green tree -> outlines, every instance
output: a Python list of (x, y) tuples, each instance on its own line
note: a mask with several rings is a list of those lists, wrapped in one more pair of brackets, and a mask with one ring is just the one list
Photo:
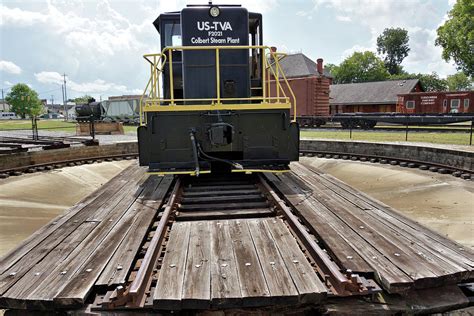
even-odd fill
[(332, 76), (333, 74), (333, 70), (334, 72), (335, 67), (337, 67), (336, 65), (331, 63), (328, 63), (324, 65), (324, 69), (330, 73)]
[(350, 83), (374, 81), (380, 81), (385, 80), (390, 76), (386, 69), (382, 60), (376, 56), (373, 52), (366, 51), (364, 52), (356, 52), (347, 58), (338, 66), (332, 66), (331, 72), (334, 77), (334, 83)]
[(78, 97), (71, 100), (76, 104), (84, 104), (88, 103), (91, 98), (92, 100), (92, 97), (88, 95), (83, 95), (85, 96)]
[(472, 89), (473, 85), (473, 80), (472, 80), (463, 72), (458, 72), (458, 73), (451, 75), (447, 76), (447, 86), (449, 91), (464, 91)]
[(402, 80), (415, 79), (419, 79), (422, 86), (425, 91), (447, 91), (447, 80), (440, 78), (436, 72), (429, 74), (420, 74), (422, 73), (414, 74), (404, 73), (390, 76), (390, 80)]
[(31, 117), (35, 117), (41, 114), (44, 110), (43, 105), (38, 96), (37, 92), (28, 87), (28, 85), (20, 83), (13, 86), (10, 91), (7, 95), (5, 99), (7, 103), (11, 105), (11, 110), (15, 113), (22, 118), (24, 118), (27, 116)]
[(383, 55), (385, 65), (389, 73), (392, 75), (400, 73), (402, 69), (400, 65), (405, 57), (407, 57), (408, 53), (410, 49), (408, 45), (409, 38), (407, 30), (400, 28), (386, 28), (381, 35), (378, 36), (377, 41), (377, 51), (382, 57)]
[(451, 10), (448, 15), (448, 19), (443, 25), (438, 28), (437, 33), (436, 45), (443, 47), (442, 57), (447, 61), (453, 59), (456, 64), (458, 69), (463, 71), (469, 76), (474, 77), (474, 2), (471, 0), (458, 0)]

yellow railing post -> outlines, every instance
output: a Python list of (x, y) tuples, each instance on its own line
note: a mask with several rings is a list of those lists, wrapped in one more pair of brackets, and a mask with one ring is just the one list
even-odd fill
[(175, 104), (174, 99), (174, 87), (173, 78), (172, 53), (172, 49), (171, 47), (168, 51), (169, 59), (169, 70), (170, 88), (170, 93), (171, 105), (173, 105)]
[(263, 48), (261, 49), (262, 61), (262, 92), (263, 102), (265, 102), (266, 96), (265, 86), (266, 82), (265, 80), (266, 66), (265, 49)]
[(220, 59), (219, 54), (220, 56), (220, 52), (219, 48), (217, 48), (215, 49), (216, 69), (216, 76), (217, 100), (217, 104), (221, 104), (220, 97)]
[[(277, 93), (277, 98), (279, 101), (280, 93), (280, 84), (279, 73), (279, 69), (278, 67), (274, 67), (276, 68), (276, 76), (275, 81)], [(275, 60), (275, 63), (278, 63), (278, 56), (277, 57), (276, 53), (273, 59)]]

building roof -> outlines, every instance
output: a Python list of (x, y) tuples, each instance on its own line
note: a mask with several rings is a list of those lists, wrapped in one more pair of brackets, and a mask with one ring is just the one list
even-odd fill
[(412, 92), (420, 81), (417, 79), (411, 79), (409, 80), (393, 80), (373, 82), (342, 84), (330, 85), (330, 104), (347, 104), (393, 104), (397, 103), (397, 95)]
[[(312, 60), (302, 53), (298, 53), (289, 55), (280, 60), (280, 65), (286, 77), (289, 78), (305, 77), (314, 76), (319, 76), (319, 73), (317, 71), (317, 64)], [(333, 78), (332, 77), (329, 72), (323, 69), (324, 76)]]

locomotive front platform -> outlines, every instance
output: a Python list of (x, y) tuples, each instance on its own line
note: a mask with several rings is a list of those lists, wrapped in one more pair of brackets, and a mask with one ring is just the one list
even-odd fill
[(23, 310), (53, 310), (106, 313), (193, 310), (296, 311), (313, 310), (326, 312), (377, 311), (392, 314), (402, 312), (434, 312), (464, 307), (470, 303), (459, 284), (474, 278), (474, 254), (468, 249), (428, 229), (401, 215), (394, 210), (330, 176), (295, 162), (288, 173), (198, 177), (147, 176), (142, 168), (133, 165), (37, 232), (0, 260), (0, 308)]

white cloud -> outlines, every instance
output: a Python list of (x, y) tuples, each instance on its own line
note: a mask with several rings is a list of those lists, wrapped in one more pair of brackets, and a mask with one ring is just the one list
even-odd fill
[(17, 75), (21, 73), (22, 71), (22, 69), (14, 63), (10, 61), (2, 60), (0, 60), (0, 71), (2, 71), (11, 74)]
[(350, 22), (352, 21), (351, 17), (347, 16), (345, 16), (337, 15), (336, 18), (338, 21), (345, 22)]
[[(108, 93), (133, 93), (135, 94), (144, 92), (143, 90), (137, 89), (129, 89), (124, 85), (122, 85), (106, 81), (101, 79), (97, 79), (90, 82), (86, 82), (78, 83), (72, 80), (68, 79), (67, 82), (67, 87), (73, 91), (83, 94), (103, 93), (107, 92)], [(37, 81), (44, 84), (63, 84), (63, 75), (57, 72), (41, 71), (43, 72), (35, 73), (34, 75)]]
[(29, 26), (33, 25), (37, 23), (43, 22), (43, 23), (47, 21), (47, 16), (41, 13), (37, 12), (29, 11), (25, 11), (18, 8), (10, 8), (0, 4), (0, 25), (8, 25), (25, 26)]
[(347, 49), (343, 51), (342, 56), (344, 58), (346, 58), (353, 54), (354, 52), (375, 51), (375, 46), (365, 46), (359, 45), (357, 44), (352, 47)]
[(39, 73), (35, 73), (34, 75), (37, 81), (41, 83), (52, 84), (62, 84), (63, 82), (63, 76), (60, 74), (56, 72), (50, 72), (44, 71)]
[(4, 85), (7, 86), (13, 86), (14, 84), (7, 80), (5, 82), (4, 80)]

